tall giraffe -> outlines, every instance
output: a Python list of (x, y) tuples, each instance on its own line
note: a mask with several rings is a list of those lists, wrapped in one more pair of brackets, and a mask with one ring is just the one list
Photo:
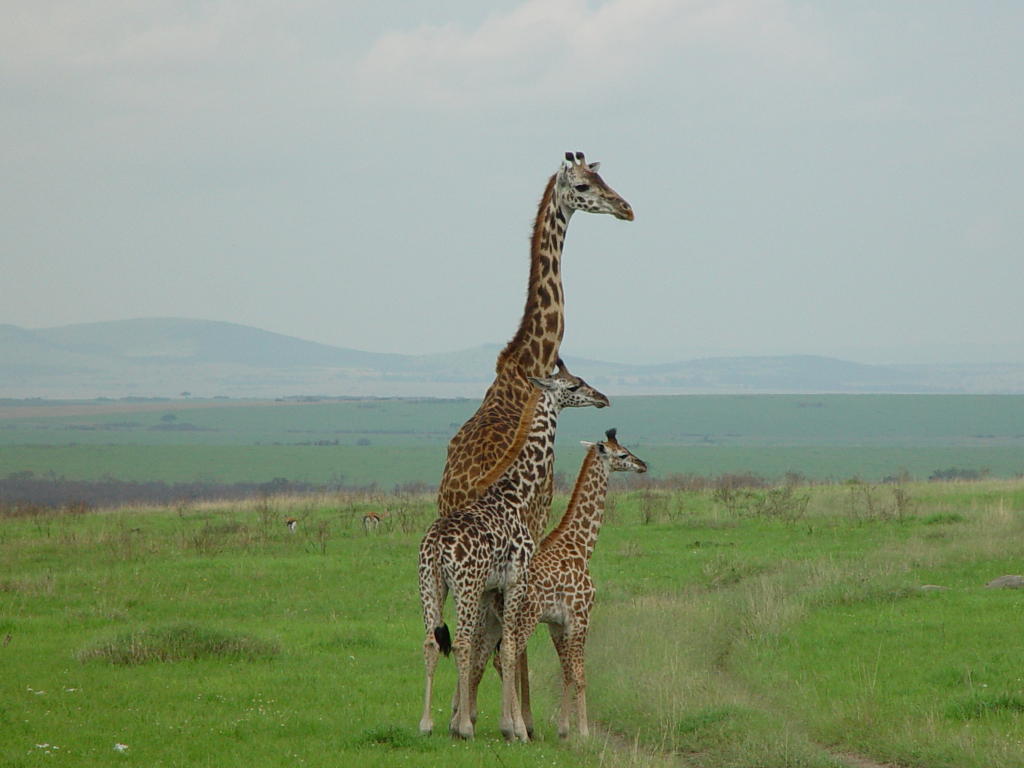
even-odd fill
[[(499, 478), (476, 501), (433, 522), (420, 545), (419, 582), (425, 629), (424, 658), (426, 673), (425, 701), (419, 730), (429, 734), (434, 726), (431, 711), (433, 676), (439, 653), (454, 651), (459, 675), (451, 732), (466, 738), (472, 737), (474, 729), (470, 714), (475, 711), (475, 702), (469, 699), (469, 682), (474, 636), (483, 615), (492, 608), (494, 592), (505, 593), (505, 607), (516, 606), (520, 582), (536, 546), (523, 517), (549, 470), (557, 418), (562, 408), (606, 404), (606, 397), (578, 379), (558, 378), (532, 379), (539, 392), (522, 450)], [(454, 642), (443, 619), (443, 606), (449, 589), (453, 594), (458, 619)], [(515, 714), (502, 712), (502, 728), (508, 739), (514, 735), (511, 727), (505, 727), (516, 719)], [(524, 726), (520, 737), (527, 738)]]
[[(568, 224), (574, 210), (610, 214), (630, 222), (635, 217), (629, 204), (608, 186), (597, 173), (600, 163), (587, 163), (582, 152), (567, 152), (565, 163), (547, 182), (536, 216), (531, 241), (531, 259), (526, 303), (518, 330), (496, 360), (496, 376), (475, 415), (466, 422), (450, 442), (438, 496), (438, 513), (441, 517), (474, 501), (503, 470), (515, 459), (523, 440), (535, 394), (528, 377), (548, 377), (559, 362), (559, 349), (564, 331), (564, 301), (561, 277), (561, 256)], [(543, 488), (525, 517), (536, 542), (546, 526), (552, 491), (552, 473), (548, 470)]]
[[(480, 643), (473, 661), (473, 683), (478, 682), (490, 652), (500, 639), (502, 643), (501, 663), (503, 670), (518, 649), (522, 649), (540, 621), (547, 624), (561, 664), (563, 680), (558, 732), (561, 738), (568, 737), (570, 716), (574, 702), (580, 736), (589, 736), (585, 694), (584, 656), (586, 639), (595, 591), (588, 567), (602, 523), (610, 473), (616, 471), (646, 472), (647, 464), (617, 442), (616, 429), (606, 431), (606, 440), (598, 443), (582, 442), (588, 447), (566, 511), (559, 523), (540, 544), (528, 565), (524, 595), (515, 614), (505, 613), (505, 623), (501, 628), (492, 613), (488, 618), (485, 639)], [(569, 693), (575, 687), (575, 703)]]

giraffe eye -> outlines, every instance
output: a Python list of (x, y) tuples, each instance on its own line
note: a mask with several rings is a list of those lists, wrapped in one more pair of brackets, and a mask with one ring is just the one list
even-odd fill
[(579, 390), (580, 389), (580, 385), (578, 383), (577, 385), (573, 385), (568, 388), (570, 392), (575, 392)]
[(590, 184), (579, 184), (575, 185), (574, 189), (579, 192), (584, 192), (590, 189)]

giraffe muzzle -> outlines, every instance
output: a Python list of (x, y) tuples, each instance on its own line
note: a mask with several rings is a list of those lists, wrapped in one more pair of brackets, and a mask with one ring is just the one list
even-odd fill
[(634, 212), (631, 206), (623, 201), (623, 203), (616, 211), (614, 215), (617, 219), (629, 221), (633, 221), (635, 217)]

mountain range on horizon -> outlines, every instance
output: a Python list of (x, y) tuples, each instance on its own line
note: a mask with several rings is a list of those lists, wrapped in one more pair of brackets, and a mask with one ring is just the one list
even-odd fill
[[(99, 397), (175, 397), (187, 392), (196, 397), (266, 398), (304, 396), (355, 396), (480, 397), (493, 378), (494, 361), (502, 345), (490, 344), (451, 353), (415, 355), (370, 352), (326, 345), (230, 322), (174, 318), (145, 318), (35, 329), (0, 324), (0, 398), (89, 399)], [(714, 357), (650, 365), (609, 362), (565, 355), (570, 369), (610, 395), (673, 394), (869, 393), (1024, 394), (1024, 363), (876, 365), (813, 355)]]

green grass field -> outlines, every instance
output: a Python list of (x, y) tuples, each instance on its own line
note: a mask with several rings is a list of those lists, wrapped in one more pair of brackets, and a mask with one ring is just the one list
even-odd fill
[[(558, 685), (557, 664), (543, 629), (530, 643), (539, 741), (530, 745), (504, 745), (497, 736), (497, 679), (490, 673), (482, 689), (478, 738), (470, 744), (416, 734), (422, 692), (421, 627), (416, 589), (416, 547), (433, 514), (432, 498), (343, 495), (72, 514), (39, 511), (0, 521), (0, 763), (12, 766), (282, 766), (287, 765), (446, 766), (864, 766), (854, 758), (921, 768), (1015, 768), (1024, 764), (1023, 593), (984, 588), (989, 579), (1019, 571), (1024, 549), (1024, 482), (992, 480), (978, 483), (927, 483), (895, 487), (854, 484), (756, 491), (738, 500), (718, 493), (637, 491), (613, 494), (592, 567), (599, 590), (588, 654), (588, 703), (597, 734), (588, 742), (559, 743), (552, 724)], [(435, 719), (442, 724), (455, 673), (449, 660), (440, 665)], [(358, 522), (366, 510), (399, 508), (376, 533), (367, 534)], [(286, 514), (300, 519), (295, 535), (282, 525)]]

